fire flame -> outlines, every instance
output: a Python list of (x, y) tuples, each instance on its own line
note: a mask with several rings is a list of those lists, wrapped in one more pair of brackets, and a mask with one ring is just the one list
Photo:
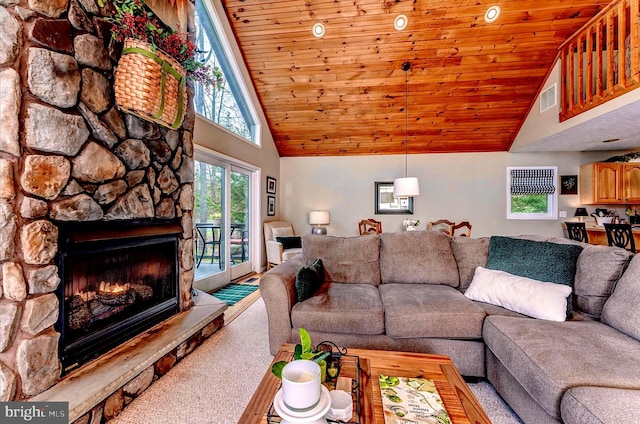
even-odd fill
[(120, 293), (125, 292), (130, 290), (130, 283), (123, 284), (117, 283), (113, 283), (102, 281), (99, 286), (99, 291), (103, 292), (116, 293)]

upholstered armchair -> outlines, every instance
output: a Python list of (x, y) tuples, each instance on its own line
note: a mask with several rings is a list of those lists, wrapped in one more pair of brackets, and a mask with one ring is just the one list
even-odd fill
[[(267, 270), (289, 259), (294, 256), (302, 253), (301, 242), (299, 237), (295, 237), (294, 231), (291, 223), (283, 221), (264, 222), (264, 235), (266, 247), (267, 263)], [(280, 237), (280, 241), (276, 240)]]

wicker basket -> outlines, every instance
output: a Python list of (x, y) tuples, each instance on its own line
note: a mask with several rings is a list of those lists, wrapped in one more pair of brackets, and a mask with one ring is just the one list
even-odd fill
[(177, 61), (161, 50), (152, 51), (150, 44), (133, 39), (126, 39), (124, 47), (115, 72), (115, 97), (116, 103), (123, 111), (173, 129), (180, 127), (182, 123), (186, 106), (187, 95), (184, 69)]

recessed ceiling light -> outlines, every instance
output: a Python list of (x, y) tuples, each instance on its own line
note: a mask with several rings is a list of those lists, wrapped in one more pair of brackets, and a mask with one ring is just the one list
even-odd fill
[(313, 25), (312, 32), (315, 38), (322, 38), (325, 34), (325, 28), (323, 24), (321, 23), (316, 23)]
[(394, 28), (399, 31), (404, 30), (407, 26), (408, 22), (408, 18), (404, 15), (400, 14), (395, 18), (394, 23)]
[(484, 16), (484, 20), (488, 23), (492, 23), (496, 21), (500, 15), (501, 10), (499, 6), (495, 5), (488, 8)]

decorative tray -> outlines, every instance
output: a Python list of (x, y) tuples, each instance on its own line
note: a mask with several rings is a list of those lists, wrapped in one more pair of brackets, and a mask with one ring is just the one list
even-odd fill
[[(338, 372), (333, 378), (328, 374), (326, 380), (323, 385), (330, 391), (335, 389), (338, 377), (346, 377), (351, 378), (352, 385), (351, 390), (353, 405), (353, 411), (352, 418), (348, 421), (326, 419), (327, 423), (336, 424), (360, 424), (361, 408), (361, 382), (360, 380), (361, 372), (359, 356), (349, 355), (346, 348), (339, 348), (334, 344), (330, 342), (322, 342), (317, 347), (318, 350), (326, 350), (331, 352), (330, 358), (327, 358), (328, 368), (333, 364), (337, 364)], [(277, 413), (272, 402), (267, 413), (267, 423), (272, 424), (281, 423), (282, 419)]]

